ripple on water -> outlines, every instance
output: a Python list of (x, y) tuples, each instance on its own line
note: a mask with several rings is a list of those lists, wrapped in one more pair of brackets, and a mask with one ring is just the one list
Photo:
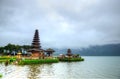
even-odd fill
[(84, 62), (62, 62), (51, 64), (32, 65), (19, 66), (15, 65), (11, 65), (5, 66), (2, 62), (0, 65), (0, 73), (4, 74), (3, 75), (3, 79), (92, 79), (90, 78), (95, 79), (120, 79), (120, 57), (85, 57), (84, 56), (85, 60)]

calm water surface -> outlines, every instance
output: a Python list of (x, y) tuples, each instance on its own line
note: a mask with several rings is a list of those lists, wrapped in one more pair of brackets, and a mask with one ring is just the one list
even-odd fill
[(30, 65), (20, 66), (13, 65), (5, 66), (5, 65), (1, 63), (0, 66), (0, 74), (3, 74), (3, 78), (1, 79), (120, 79), (120, 57), (118, 56), (107, 56), (109, 57), (105, 56), (84, 56), (86, 57), (82, 57), (86, 60), (83, 62), (62, 62), (51, 64), (34, 65)]

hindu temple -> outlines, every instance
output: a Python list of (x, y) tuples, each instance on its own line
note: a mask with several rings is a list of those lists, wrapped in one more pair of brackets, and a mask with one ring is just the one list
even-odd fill
[(32, 48), (28, 51), (32, 53), (32, 58), (36, 59), (39, 58), (44, 58), (44, 50), (42, 49), (40, 43), (41, 45), (39, 37), (39, 33), (37, 29), (36, 28), (35, 32), (32, 43), (31, 47)]
[(71, 49), (68, 49), (67, 52), (66, 56), (67, 55), (68, 56), (72, 56), (74, 54), (71, 53)]

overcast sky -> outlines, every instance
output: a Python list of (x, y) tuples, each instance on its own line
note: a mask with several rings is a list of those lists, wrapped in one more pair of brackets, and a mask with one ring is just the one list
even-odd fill
[(10, 43), (22, 45), (31, 45), (31, 44), (34, 34), (35, 29), (38, 29), (39, 31), (40, 38), (41, 44), (43, 48), (50, 48), (48, 47), (55, 48), (78, 48), (85, 47), (93, 45), (100, 45), (107, 44), (120, 43), (120, 0), (0, 0), (0, 46), (4, 46)]

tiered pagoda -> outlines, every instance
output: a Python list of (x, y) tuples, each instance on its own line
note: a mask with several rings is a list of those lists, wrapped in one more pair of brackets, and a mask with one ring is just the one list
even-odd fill
[(34, 38), (33, 39), (31, 49), (28, 51), (32, 53), (32, 58), (37, 58), (35, 59), (40, 58), (44, 58), (44, 50), (42, 49), (41, 48), (39, 37), (39, 33), (38, 30), (35, 30)]
[(66, 56), (67, 55), (68, 56), (72, 56), (74, 54), (71, 53), (71, 49), (68, 49), (67, 52)]

